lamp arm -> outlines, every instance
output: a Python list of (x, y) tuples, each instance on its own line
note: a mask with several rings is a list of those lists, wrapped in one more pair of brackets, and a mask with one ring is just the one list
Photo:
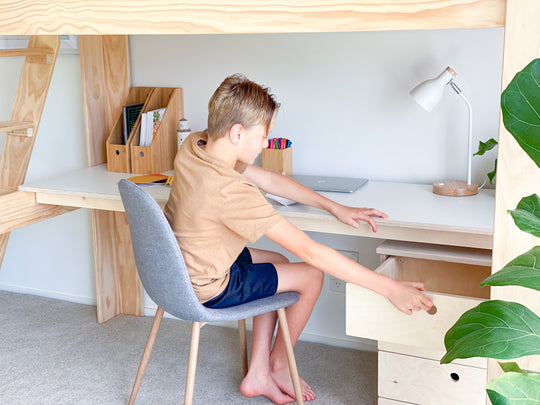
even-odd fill
[(456, 93), (466, 102), (468, 109), (469, 116), (468, 129), (468, 161), (467, 180), (467, 184), (471, 186), (472, 158), (472, 108), (471, 104), (467, 98), (463, 94), (462, 90), (451, 80), (448, 84), (449, 84)]

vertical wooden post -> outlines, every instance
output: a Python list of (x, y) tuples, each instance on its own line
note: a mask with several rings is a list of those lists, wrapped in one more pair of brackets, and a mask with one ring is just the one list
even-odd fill
[[(107, 162), (105, 147), (107, 137), (127, 98), (130, 87), (128, 36), (79, 36), (79, 42), (84, 102), (88, 157), (89, 167)], [(124, 213), (92, 210), (92, 217), (94, 244), (97, 311), (98, 322), (104, 322), (120, 313), (139, 316), (143, 314), (142, 297), (142, 287), (136, 271), (127, 221)]]
[[(505, 129), (501, 117), (499, 135), (498, 164), (497, 173), (493, 261), (493, 272), (498, 271), (512, 259), (540, 243), (539, 239), (518, 229), (507, 210), (514, 210), (520, 199), (533, 193), (540, 194), (540, 170)], [(540, 8), (537, 0), (507, 0), (503, 68), (502, 89), (506, 87), (517, 72), (521, 70), (535, 58), (540, 57)], [(492, 287), (492, 298), (521, 302), (536, 313), (540, 313), (540, 302), (538, 292), (519, 287)], [(540, 370), (540, 358), (537, 356), (520, 361), (521, 368), (536, 370)], [(490, 359), (488, 374), (489, 380), (499, 374), (499, 368), (496, 361)]]

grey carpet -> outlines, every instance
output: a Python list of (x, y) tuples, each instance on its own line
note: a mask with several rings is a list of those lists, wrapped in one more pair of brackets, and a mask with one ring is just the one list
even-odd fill
[[(95, 307), (39, 297), (0, 291), (0, 404), (126, 404), (151, 325), (152, 317), (119, 316), (101, 325), (96, 322)], [(309, 404), (377, 404), (377, 358), (376, 353), (337, 348), (315, 343), (298, 342), (295, 351), (300, 374), (310, 383), (319, 397)], [(202, 329), (195, 385), (194, 404), (270, 404), (270, 400), (260, 397), (249, 399), (242, 396), (237, 389), (242, 379), (237, 330), (208, 325)], [(137, 404), (182, 404), (190, 337), (190, 324), (178, 320), (165, 318), (162, 323), (146, 373), (137, 398)]]

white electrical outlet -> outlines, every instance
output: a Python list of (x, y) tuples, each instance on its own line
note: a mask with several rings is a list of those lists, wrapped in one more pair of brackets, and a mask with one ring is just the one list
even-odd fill
[[(329, 287), (331, 291), (337, 292), (344, 293), (346, 289), (346, 284), (344, 281), (330, 275), (329, 280)], [(337, 250), (339, 252), (345, 256), (356, 262), (358, 262), (358, 252), (352, 251)]]

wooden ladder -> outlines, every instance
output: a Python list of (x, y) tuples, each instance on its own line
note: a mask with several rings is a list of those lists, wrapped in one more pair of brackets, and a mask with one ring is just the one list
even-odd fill
[(19, 185), (23, 184), (26, 174), (44, 106), (58, 53), (60, 41), (58, 36), (44, 36), (31, 36), (26, 49), (14, 49), (0, 50), (0, 57), (24, 56), (25, 60), (22, 67), (17, 90), (9, 121), (0, 121), (0, 133), (6, 134), (0, 157), (0, 211), (2, 215), (0, 222), (0, 264), (2, 263), (8, 240), (10, 231), (37, 221), (61, 214), (71, 210), (62, 207), (52, 206), (44, 206), (37, 204), (33, 193), (18, 191)]

